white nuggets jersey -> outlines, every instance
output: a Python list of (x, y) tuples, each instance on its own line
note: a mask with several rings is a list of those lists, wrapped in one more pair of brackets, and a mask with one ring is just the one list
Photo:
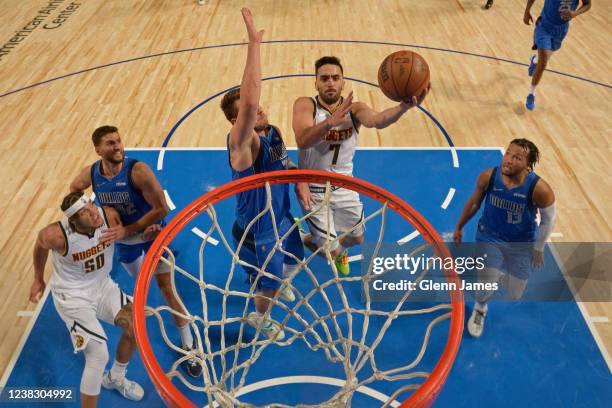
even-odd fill
[[(329, 130), (324, 139), (312, 147), (305, 149), (299, 149), (298, 154), (299, 168), (313, 170), (319, 170), (339, 173), (345, 175), (352, 176), (353, 168), (353, 160), (356, 147), (358, 143), (358, 132), (351, 112), (349, 112), (341, 124)], [(315, 125), (322, 122), (331, 116), (331, 112), (320, 104), (317, 97), (313, 97), (314, 108), (314, 121)]]
[(105, 244), (100, 242), (100, 237), (103, 231), (107, 229), (108, 225), (104, 211), (100, 207), (98, 209), (104, 220), (102, 226), (96, 229), (92, 237), (72, 230), (66, 217), (59, 222), (65, 237), (66, 243), (65, 253), (52, 252), (52, 262), (53, 274), (51, 286), (53, 290), (65, 290), (85, 288), (108, 277), (112, 268), (114, 249), (114, 244)]

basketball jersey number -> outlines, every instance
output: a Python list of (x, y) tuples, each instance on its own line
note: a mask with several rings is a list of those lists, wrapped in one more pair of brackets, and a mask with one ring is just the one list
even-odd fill
[(330, 152), (332, 149), (334, 152), (332, 161), (332, 165), (336, 165), (338, 160), (339, 152), (341, 145), (342, 144), (330, 144), (329, 148)]
[(520, 224), (522, 220), (522, 213), (520, 212), (516, 212), (508, 211), (507, 214), (507, 223), (510, 224)]
[(95, 258), (88, 259), (84, 264), (85, 268), (85, 273), (89, 273), (102, 268), (103, 267), (105, 262), (104, 253), (100, 254)]

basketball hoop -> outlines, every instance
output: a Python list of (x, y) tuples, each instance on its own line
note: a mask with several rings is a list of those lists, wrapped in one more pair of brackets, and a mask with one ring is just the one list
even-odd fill
[[(170, 377), (177, 375), (185, 385), (185, 379), (179, 374), (165, 373), (154, 354), (147, 332), (145, 310), (157, 315), (163, 336), (172, 349), (178, 350), (167, 338), (159, 312), (170, 309), (165, 305), (154, 310), (146, 306), (150, 282), (159, 261), (172, 265), (173, 275), (176, 270), (182, 273), (176, 264), (172, 253), (168, 248), (177, 234), (199, 215), (206, 214), (212, 219), (213, 225), (204, 239), (200, 251), (200, 262), (207, 239), (213, 231), (219, 233), (224, 244), (233, 257), (231, 275), (237, 262), (236, 253), (230, 248), (217, 222), (214, 205), (241, 192), (264, 186), (269, 195), (270, 185), (305, 182), (327, 185), (327, 191), (332, 186), (349, 189), (378, 202), (384, 206), (376, 213), (382, 213), (383, 225), (385, 211), (391, 210), (399, 215), (417, 230), (438, 257), (447, 258), (451, 256), (440, 236), (423, 217), (400, 198), (370, 183), (354, 178), (327, 172), (299, 170), (269, 172), (243, 178), (218, 187), (194, 201), (176, 215), (161, 232), (148, 252), (136, 283), (134, 298), (134, 325), (136, 342), (145, 367), (164, 402), (171, 407), (196, 407), (172, 382)], [(464, 312), (463, 297), (459, 289), (449, 291), (450, 303), (442, 306), (451, 311), (435, 319), (428, 327), (420, 356), (424, 353), (431, 328), (440, 321), (450, 319), (448, 337), (442, 354), (429, 375), (419, 373), (407, 375), (398, 378), (426, 377), (425, 381), (402, 403), (400, 407), (428, 407), (434, 402), (446, 380), (458, 351), (463, 329)], [(220, 383), (228, 381), (224, 359), (223, 373), (217, 383), (217, 372), (212, 375), (204, 373), (205, 387), (187, 385), (190, 389), (207, 392), (209, 402), (214, 401), (223, 407), (226, 400), (231, 407), (235, 404), (242, 406), (237, 399), (238, 392), (244, 384), (244, 377), (234, 389), (234, 379), (230, 391), (225, 391)], [(238, 293), (228, 291), (229, 279), (226, 288), (220, 288), (204, 282), (201, 278), (191, 278), (203, 290), (214, 290), (226, 296)], [(244, 315), (213, 322), (198, 317), (198, 322), (223, 326), (227, 322), (244, 324)], [(290, 345), (296, 338), (306, 342), (304, 333), (313, 328), (309, 326), (302, 332), (288, 327), (284, 328), (294, 334), (286, 344)], [(451, 269), (443, 271), (447, 281), (454, 283), (456, 288), (461, 287), (457, 274)], [(358, 351), (372, 354), (376, 346), (364, 344), (366, 340), (361, 340), (361, 344), (350, 344), (358, 347)], [(257, 335), (250, 345), (262, 349), (274, 343), (270, 340), (257, 341)], [(348, 386), (338, 395), (350, 398), (356, 387)], [(210, 354), (224, 358), (233, 346)], [(398, 390), (391, 398), (393, 399), (409, 389), (415, 389), (415, 384)], [(254, 296), (252, 287), (249, 293), (239, 293), (248, 301)], [(238, 369), (234, 360), (234, 366), (226, 369), (233, 377)], [(297, 314), (294, 309), (280, 304), (275, 297), (273, 303)], [(390, 372), (399, 373), (408, 366), (382, 373), (391, 378)], [(211, 363), (213, 357), (209, 355), (200, 359), (204, 363)], [(312, 350), (324, 348), (324, 343), (308, 347)], [(299, 294), (302, 304), (308, 304), (306, 296)], [(187, 316), (195, 329), (194, 318), (187, 311)], [(304, 268), (311, 273), (306, 264), (313, 258), (314, 254), (304, 262)], [(365, 316), (369, 316), (370, 304), (368, 300)], [(351, 308), (348, 312), (364, 312), (364, 310)], [(336, 318), (334, 316), (321, 316), (322, 320)], [(251, 359), (257, 360), (259, 354), (253, 352)], [(353, 276), (345, 279), (354, 281), (361, 278)], [(187, 359), (189, 355), (184, 355), (177, 362)], [(356, 379), (347, 377), (347, 384)], [(215, 393), (222, 393), (223, 397), (217, 398)], [(335, 281), (342, 281), (336, 273)], [(183, 315), (175, 310), (171, 312), (178, 315)], [(363, 223), (370, 219), (372, 215), (366, 218)], [(195, 334), (200, 341), (200, 333)], [(278, 407), (287, 405), (273, 404)], [(225, 305), (223, 311), (225, 317)]]

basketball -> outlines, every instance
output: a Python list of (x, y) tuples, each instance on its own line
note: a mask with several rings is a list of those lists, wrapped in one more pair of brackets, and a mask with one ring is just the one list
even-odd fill
[(411, 51), (403, 50), (391, 54), (386, 57), (380, 66), (378, 72), (378, 81), (380, 88), (385, 95), (392, 100), (397, 102), (402, 101), (409, 102), (413, 96), (419, 97), (425, 92), (429, 84), (430, 77), (429, 68), (427, 63), (421, 55)]

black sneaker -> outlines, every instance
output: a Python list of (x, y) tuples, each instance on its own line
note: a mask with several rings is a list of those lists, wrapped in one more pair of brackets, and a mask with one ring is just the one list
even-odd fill
[[(189, 376), (196, 378), (202, 375), (202, 366), (199, 361), (195, 358), (185, 360), (182, 364), (184, 369)], [(194, 339), (192, 348), (183, 347), (186, 351), (192, 350), (197, 348), (197, 341), (198, 340)]]
[(490, 9), (492, 6), (494, 1), (492, 0), (487, 0), (486, 5), (485, 3), (484, 9)]

